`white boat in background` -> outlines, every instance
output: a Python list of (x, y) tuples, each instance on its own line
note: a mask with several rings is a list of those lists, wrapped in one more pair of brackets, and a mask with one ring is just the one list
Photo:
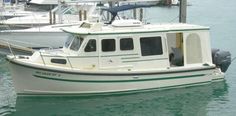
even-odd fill
[(122, 5), (132, 4), (132, 5), (136, 4), (137, 5), (150, 5), (154, 6), (161, 5), (178, 5), (179, 4), (179, 0), (126, 0), (122, 1), (123, 0), (119, 1), (119, 4)]
[[(76, 18), (76, 23), (72, 22), (65, 22), (62, 24), (58, 24), (43, 26), (39, 26), (31, 28), (18, 30), (4, 30), (0, 31), (0, 40), (8, 43), (14, 45), (36, 49), (43, 48), (58, 48), (63, 47), (63, 44), (66, 38), (66, 34), (62, 32), (61, 28), (64, 27), (72, 26), (76, 26), (80, 25), (82, 21), (80, 21), (77, 19)], [(97, 6), (93, 4), (84, 4), (80, 6), (89, 10), (88, 15), (86, 21), (93, 22), (97, 22), (99, 19), (100, 21), (100, 14), (98, 14), (99, 10), (98, 12), (99, 7), (95, 7)]]
[(10, 63), (10, 68), (14, 86), (17, 93), (21, 95), (84, 95), (124, 93), (128, 92), (147, 91), (155, 89), (160, 89), (189, 86), (200, 85), (224, 80), (224, 73), (230, 64), (231, 58), (229, 52), (216, 52), (212, 55), (210, 43), (209, 28), (203, 26), (179, 23), (175, 24), (149, 24), (145, 25), (136, 20), (112, 20), (111, 24), (93, 23), (85, 22), (79, 26), (63, 28), (63, 31), (69, 34), (63, 48), (52, 50), (41, 50), (34, 52), (33, 56), (21, 55), (8, 55), (7, 59)]
[(174, 5), (178, 5), (179, 4), (179, 0), (171, 0), (171, 4)]
[[(2, 25), (12, 25), (12, 26), (17, 28), (18, 27), (27, 28), (39, 26), (43, 26), (48, 25), (53, 23), (50, 23), (50, 13), (45, 13), (43, 14), (32, 14), (27, 16), (21, 17), (16, 17), (3, 21)], [(63, 19), (62, 23), (75, 23), (79, 21), (78, 15), (74, 15), (68, 14), (70, 15), (63, 15), (64, 21)], [(55, 23), (59, 23), (58, 17), (60, 16), (56, 15), (55, 16)]]
[(128, 5), (126, 4), (133, 5), (153, 5), (153, 6), (157, 5), (162, 1), (160, 0), (130, 0), (122, 1), (122, 0), (118, 3), (121, 5)]
[(76, 23), (72, 24), (61, 24), (51, 25), (39, 27), (35, 27), (27, 29), (15, 30), (6, 30), (0, 31), (0, 39), (2, 42), (6, 42), (12, 45), (15, 45), (30, 48), (36, 49), (45, 48), (58, 48), (63, 47), (64, 43), (66, 39), (66, 33), (63, 33), (61, 29), (63, 27), (73, 26), (80, 25), (80, 23)]
[(1, 0), (0, 5), (0, 20), (8, 19), (14, 17), (26, 16), (30, 13), (32, 13), (28, 11), (24, 11), (24, 4), (14, 4), (10, 2), (12, 1), (4, 1), (4, 2)]
[[(4, 20), (15, 17), (32, 16), (33, 14), (37, 14), (46, 13), (47, 10), (46, 10), (42, 8), (40, 10), (36, 8), (38, 7), (41, 7), (49, 5), (53, 8), (53, 7), (57, 5), (53, 2), (47, 1), (49, 0), (44, 1), (40, 1), (40, 3), (38, 0), (24, 1), (18, 2), (20, 1), (17, 0), (13, 1), (9, 1), (5, 2), (1, 1), (3, 3), (0, 3), (2, 7), (0, 7), (0, 19), (3, 20)], [(37, 4), (37, 6), (33, 6), (33, 4)]]
[(30, 4), (39, 4), (52, 5), (57, 5), (58, 4), (58, 0), (30, 0), (29, 3)]
[(26, 16), (30, 13), (33, 13), (29, 11), (24, 11), (24, 5), (22, 4), (17, 5), (13, 4), (15, 5), (5, 5), (1, 7), (0, 8), (0, 16), (2, 20), (3, 18), (1, 17), (4, 17), (4, 19), (8, 19), (14, 17)]
[(17, 17), (5, 20), (2, 20), (2, 25), (11, 25), (14, 27), (19, 27), (26, 28), (38, 26), (42, 26), (52, 24), (62, 24), (77, 23), (82, 20), (90, 20), (92, 19), (87, 19), (93, 17), (92, 20), (95, 17), (99, 18), (100, 16), (98, 15), (96, 16), (91, 13), (97, 8), (96, 7), (96, 3), (75, 3), (73, 4), (65, 4), (60, 7), (59, 6), (54, 8), (51, 12), (36, 14), (34, 12), (34, 14), (22, 17)]

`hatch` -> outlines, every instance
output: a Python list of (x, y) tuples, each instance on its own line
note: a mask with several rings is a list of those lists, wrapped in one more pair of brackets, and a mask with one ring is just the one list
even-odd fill
[(129, 19), (127, 20), (114, 20), (111, 25), (115, 27), (133, 27), (142, 26), (142, 22), (138, 20)]

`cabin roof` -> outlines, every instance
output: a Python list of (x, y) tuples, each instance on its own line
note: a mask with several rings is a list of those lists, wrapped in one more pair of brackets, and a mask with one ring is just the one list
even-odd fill
[(76, 26), (68, 28), (63, 28), (62, 30), (65, 32), (73, 34), (82, 35), (103, 35), (122, 34), (132, 34), (139, 33), (139, 34), (143, 33), (147, 33), (164, 32), (181, 32), (185, 31), (204, 30), (209, 30), (209, 27), (202, 26), (189, 24), (177, 23), (173, 23), (171, 24), (150, 24), (138, 26), (126, 26), (128, 27), (123, 26), (119, 27), (110, 25), (100, 25), (95, 24), (89, 28), (83, 28)]

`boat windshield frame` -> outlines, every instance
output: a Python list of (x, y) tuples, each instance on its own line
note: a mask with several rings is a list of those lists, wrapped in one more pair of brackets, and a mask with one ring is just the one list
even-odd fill
[(75, 51), (78, 51), (80, 48), (83, 42), (84, 38), (81, 37), (77, 35), (71, 34), (69, 34), (67, 39), (64, 45), (65, 48)]
[(73, 39), (74, 39), (74, 35), (70, 34), (68, 34), (67, 38), (64, 44), (65, 49), (66, 48), (69, 48), (71, 44)]

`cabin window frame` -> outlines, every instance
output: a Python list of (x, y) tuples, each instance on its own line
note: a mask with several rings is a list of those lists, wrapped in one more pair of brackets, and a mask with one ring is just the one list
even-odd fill
[[(166, 45), (163, 45), (163, 37), (160, 35), (155, 35), (151, 36), (147, 36), (139, 37), (140, 48), (141, 56), (145, 57), (148, 56), (164, 55), (164, 48), (162, 48)], [(158, 44), (154, 44), (157, 42), (159, 42), (158, 45), (160, 45), (160, 47), (159, 48), (155, 48), (155, 49), (159, 49), (159, 51), (157, 52), (153, 50), (153, 46), (154, 47)], [(150, 41), (152, 42), (147, 42), (148, 40), (143, 40), (146, 39), (156, 39), (154, 38), (159, 38), (159, 40), (149, 40)], [(149, 44), (149, 45), (145, 45), (144, 42), (146, 41), (147, 44)], [(146, 49), (146, 53), (145, 51)]]
[[(121, 37), (123, 38), (119, 38), (119, 50), (123, 52), (124, 51), (133, 51), (134, 49), (134, 45), (135, 47), (134, 43), (134, 39), (131, 37)], [(122, 49), (122, 42), (121, 41), (125, 39), (131, 39), (132, 41), (132, 47), (127, 49)]]
[[(97, 40), (95, 39), (89, 39), (86, 44), (84, 48), (84, 51), (85, 53), (96, 52), (98, 48), (97, 44)], [(94, 48), (95, 50), (90, 51), (86, 51), (87, 46), (89, 45), (91, 41), (95, 41), (95, 45), (94, 43), (92, 44), (96, 46), (88, 46), (90, 47), (96, 47)], [(91, 49), (92, 49), (93, 48), (91, 48)]]
[[(83, 37), (74, 35), (74, 38), (71, 42), (70, 46), (68, 48), (73, 51), (79, 51), (84, 41), (84, 38)], [(72, 45), (75, 45), (75, 50), (74, 47)], [(79, 41), (78, 42), (78, 40), (79, 40)], [(76, 42), (75, 43), (75, 41), (76, 41)], [(76, 44), (73, 44), (74, 43)], [(76, 46), (77, 46), (77, 47), (76, 48)], [(73, 48), (73, 49), (72, 50), (72, 48)]]
[[(101, 46), (101, 51), (106, 53), (107, 52), (114, 52), (118, 49), (115, 47), (117, 47), (116, 43), (117, 43), (115, 38), (103, 38), (105, 39), (101, 39), (101, 44), (100, 42)], [(110, 50), (105, 50), (104, 52), (104, 49), (110, 49), (108, 48), (102, 48), (104, 47), (103, 42), (106, 40), (114, 40), (113, 48), (111, 45), (112, 49)], [(105, 44), (112, 45), (109, 43), (110, 44), (107, 43)]]
[(76, 36), (72, 34), (68, 34), (67, 38), (65, 42), (64, 47), (70, 49), (70, 47), (75, 37)]

